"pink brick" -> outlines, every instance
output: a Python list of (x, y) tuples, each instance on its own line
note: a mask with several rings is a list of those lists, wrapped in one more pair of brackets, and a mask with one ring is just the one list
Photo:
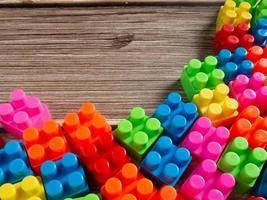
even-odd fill
[(229, 131), (228, 129), (222, 126), (215, 128), (212, 124), (212, 123), (209, 118), (205, 117), (200, 117), (193, 125), (190, 131), (187, 136), (184, 140), (182, 144), (182, 146), (186, 147), (190, 152), (190, 153), (198, 159), (202, 160), (206, 159), (210, 159), (214, 161), (218, 160), (224, 148), (227, 143), (230, 136)]
[(217, 200), (226, 200), (229, 195), (233, 189), (235, 185), (235, 180), (233, 176), (229, 173), (223, 173), (218, 170), (215, 162), (211, 160), (206, 159), (197, 167), (184, 183), (181, 187), (180, 192), (182, 196), (186, 199), (195, 200), (203, 199), (204, 200), (216, 199)]
[(43, 128), (44, 122), (51, 118), (47, 105), (42, 103), (38, 97), (32, 96), (27, 96), (22, 89), (16, 89), (11, 92), (10, 97), (10, 103), (4, 103), (0, 104), (0, 122), (5, 130), (10, 133), (20, 138), (22, 137), (22, 133), (26, 128), (30, 127), (39, 128)]
[(267, 111), (267, 107), (264, 105), (267, 101), (267, 88), (264, 84), (266, 78), (265, 78), (264, 74), (263, 74), (259, 72), (255, 72), (250, 79), (246, 75), (241, 75), (237, 76), (235, 80), (234, 80), (229, 83), (230, 91), (230, 96), (236, 99), (239, 103), (239, 111), (241, 111), (245, 108), (250, 105), (254, 105), (258, 107), (262, 112), (262, 113), (266, 113)]

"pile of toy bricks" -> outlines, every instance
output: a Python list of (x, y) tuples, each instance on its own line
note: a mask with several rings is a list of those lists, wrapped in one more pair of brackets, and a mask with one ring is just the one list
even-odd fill
[(66, 114), (62, 123), (53, 120), (47, 106), (37, 96), (29, 96), (21, 89), (16, 89), (11, 92), (9, 102), (0, 104), (0, 123), (7, 133), (13, 134), (18, 140), (0, 141), (0, 200), (61, 200), (65, 199), (92, 200), (226, 200), (232, 192), (249, 196), (250, 200), (267, 200), (267, 105), (267, 46), (267, 0), (227, 0), (220, 8), (216, 23), (216, 34), (212, 44), (215, 54), (207, 56), (204, 60), (192, 59), (184, 66), (180, 79), (181, 84), (188, 102), (184, 101), (179, 93), (171, 92), (155, 110), (152, 116), (148, 116), (142, 107), (134, 107), (126, 118), (120, 121), (114, 131), (103, 115), (97, 111), (93, 103), (85, 102), (77, 111)]

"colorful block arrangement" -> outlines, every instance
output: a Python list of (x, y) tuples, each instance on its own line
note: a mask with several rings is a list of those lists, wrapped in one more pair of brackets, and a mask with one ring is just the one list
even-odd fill
[(157, 107), (152, 115), (148, 116), (142, 107), (134, 107), (126, 118), (120, 121), (114, 131), (104, 115), (99, 112), (93, 103), (89, 102), (82, 104), (78, 112), (71, 112), (65, 115), (63, 123), (52, 120), (47, 105), (36, 96), (28, 96), (21, 88), (12, 91), (9, 103), (0, 103), (0, 123), (7, 132), (16, 136), (21, 142), (0, 137), (0, 188), (0, 200), (147, 200), (226, 200), (232, 191), (248, 195), (250, 200), (267, 200), (267, 108), (266, 104), (267, 100), (267, 0), (226, 0), (219, 12), (216, 24), (216, 32), (212, 46), (215, 54), (207, 56), (203, 61), (192, 59), (185, 65), (179, 81), (189, 102), (184, 101), (181, 94), (174, 91), (169, 93), (164, 101)]

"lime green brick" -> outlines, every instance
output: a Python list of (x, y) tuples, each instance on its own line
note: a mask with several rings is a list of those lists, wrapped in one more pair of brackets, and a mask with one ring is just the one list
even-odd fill
[(90, 193), (92, 194), (89, 194), (83, 197), (75, 198), (67, 198), (64, 200), (101, 200), (100, 196), (96, 194)]
[(224, 72), (221, 70), (216, 68), (218, 62), (216, 58), (213, 56), (207, 56), (204, 60), (204, 62), (199, 61), (201, 60), (195, 59), (191, 59), (188, 64), (185, 65), (181, 76), (181, 84), (185, 92), (187, 98), (191, 101), (194, 95), (199, 93), (201, 89), (206, 88), (213, 89), (219, 84), (223, 82), (224, 76)]
[(240, 192), (248, 192), (254, 185), (257, 179), (258, 178), (266, 160), (267, 160), (267, 153), (265, 149), (257, 147), (258, 148), (250, 148), (246, 139), (242, 137), (237, 137), (230, 143), (229, 143), (218, 162), (218, 167), (224, 172), (229, 172), (234, 176), (237, 181), (237, 185), (236, 190)]
[(129, 116), (125, 119), (119, 122), (117, 129), (114, 132), (114, 134), (119, 143), (126, 148), (128, 152), (135, 160), (140, 161), (150, 149), (163, 132), (163, 129), (159, 120), (155, 118), (151, 118), (146, 115), (144, 110), (140, 107), (134, 107), (131, 111)]
[(263, 0), (256, 6), (255, 11), (255, 13), (254, 13), (252, 22), (253, 24), (256, 23), (257, 20), (261, 18), (267, 18), (267, 0)]

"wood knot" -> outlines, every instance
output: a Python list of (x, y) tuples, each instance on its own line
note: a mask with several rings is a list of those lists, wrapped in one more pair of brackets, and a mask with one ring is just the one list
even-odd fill
[(119, 49), (126, 46), (133, 41), (134, 37), (134, 34), (130, 33), (123, 33), (125, 34), (120, 34), (116, 35), (111, 46), (116, 48)]

